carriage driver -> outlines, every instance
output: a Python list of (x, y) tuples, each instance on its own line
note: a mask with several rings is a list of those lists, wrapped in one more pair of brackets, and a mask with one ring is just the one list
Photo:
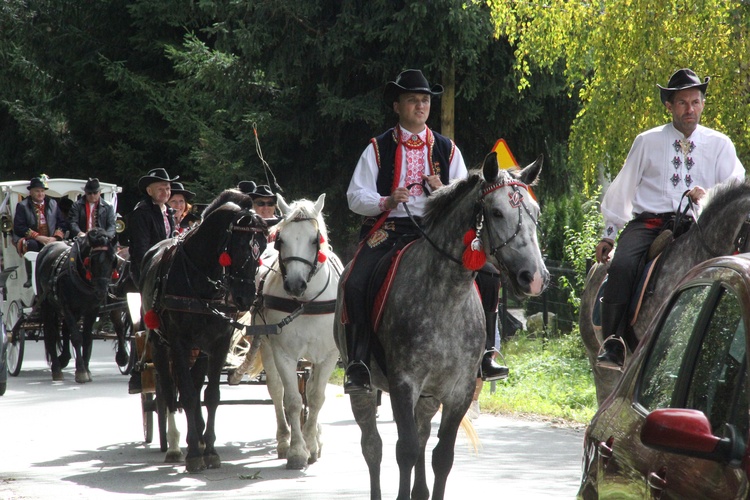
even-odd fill
[[(138, 203), (127, 219), (130, 231), (130, 269), (134, 283), (139, 287), (140, 270), (143, 258), (147, 251), (154, 245), (165, 239), (174, 236), (175, 226), (173, 215), (174, 211), (168, 204), (171, 194), (171, 183), (180, 177), (171, 178), (164, 168), (154, 168), (138, 180), (138, 189), (147, 196)], [(133, 369), (130, 377), (128, 392), (133, 395), (141, 392), (141, 372)]]
[(602, 351), (597, 360), (599, 366), (615, 369), (622, 368), (625, 358), (624, 329), (640, 263), (653, 241), (679, 210), (683, 193), (687, 193), (693, 203), (698, 203), (709, 188), (730, 179), (744, 179), (745, 171), (736, 154), (734, 145), (726, 135), (698, 124), (705, 104), (705, 94), (710, 77), (706, 77), (703, 81), (690, 69), (679, 69), (671, 76), (666, 87), (659, 86), (661, 100), (672, 117), (672, 122), (649, 130), (637, 136), (621, 170), (604, 195), (601, 208), (605, 224), (603, 237), (596, 248), (596, 258), (599, 263), (607, 262), (619, 230), (625, 226), (619, 237), (617, 248), (608, 271), (608, 281), (604, 291), (601, 308), (603, 344)]
[(68, 215), (68, 219), (70, 226), (72, 235), (77, 236), (83, 236), (90, 230), (98, 227), (104, 230), (111, 241), (115, 236), (115, 214), (114, 207), (105, 200), (101, 198), (99, 178), (89, 178), (84, 187), (84, 196), (75, 201), (71, 207)]
[[(68, 228), (68, 224), (54, 199), (45, 195), (48, 188), (46, 175), (33, 178), (27, 188), (30, 195), (16, 205), (13, 226), (13, 235), (12, 240), (21, 256), (28, 251), (40, 251), (42, 247), (48, 243), (62, 240)], [(23, 286), (29, 289), (32, 285), (32, 263), (24, 258), (27, 279)]]
[[(385, 103), (398, 115), (398, 123), (395, 127), (372, 139), (358, 161), (347, 191), (350, 210), (365, 217), (360, 234), (361, 241), (345, 281), (345, 323), (348, 364), (345, 375), (344, 388), (346, 394), (370, 392), (369, 349), (371, 328), (367, 306), (367, 288), (369, 279), (379, 259), (387, 253), (401, 237), (417, 237), (418, 233), (401, 202), (407, 202), (411, 213), (419, 223), (424, 211), (428, 193), (448, 184), (451, 180), (465, 178), (468, 173), (461, 153), (452, 140), (433, 131), (426, 126), (430, 111), (432, 97), (440, 95), (444, 88), (440, 85), (430, 86), (420, 70), (408, 69), (399, 74), (396, 80), (387, 83), (384, 92)], [(495, 363), (490, 350), (483, 356), (481, 367), (483, 379), (492, 380), (507, 376), (508, 369)], [(483, 299), (488, 322), (487, 335), (489, 348), (494, 347), (497, 299), (489, 306), (492, 301)], [(494, 288), (496, 298), (499, 287), (499, 278), (490, 286), (479, 286), (480, 290)], [(479, 274), (477, 279), (494, 279), (487, 275)]]

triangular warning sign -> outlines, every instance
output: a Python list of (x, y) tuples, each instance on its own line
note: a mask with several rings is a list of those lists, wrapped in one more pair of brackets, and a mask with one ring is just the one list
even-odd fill
[(517, 162), (509, 148), (505, 140), (501, 138), (495, 144), (492, 150), (497, 153), (497, 158), (498, 164), (500, 169), (507, 169), (519, 166)]

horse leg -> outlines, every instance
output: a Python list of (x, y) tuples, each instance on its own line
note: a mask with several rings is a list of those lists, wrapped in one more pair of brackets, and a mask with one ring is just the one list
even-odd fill
[(43, 325), (44, 343), (47, 359), (50, 364), (53, 381), (63, 381), (63, 372), (57, 352), (57, 346), (60, 337), (59, 322), (57, 315), (52, 306), (45, 301), (41, 305), (41, 310), (40, 315), (42, 319)]
[(177, 340), (170, 343), (172, 367), (174, 378), (178, 386), (179, 400), (184, 410), (187, 422), (187, 434), (186, 439), (188, 448), (185, 462), (187, 473), (198, 472), (206, 468), (201, 447), (202, 436), (198, 431), (199, 424), (195, 418), (196, 412), (200, 410), (200, 400), (190, 375), (189, 358), (190, 351)]
[[(221, 372), (224, 365), (225, 357), (214, 354), (216, 352), (227, 352), (229, 348), (229, 337), (227, 337), (225, 345), (219, 345), (207, 358), (207, 367), (205, 366), (206, 360), (204, 359), (200, 375), (200, 386), (207, 373), (208, 379), (206, 389), (204, 393), (204, 397), (207, 411), (207, 418), (203, 435), (203, 442), (205, 446), (203, 453), (205, 464), (207, 468), (221, 468), (221, 459), (215, 449), (215, 421), (216, 411), (220, 402), (220, 382)], [(198, 383), (197, 377), (194, 382)], [(200, 405), (197, 410), (200, 412)], [(202, 413), (200, 416), (202, 422)]]
[(415, 411), (417, 428), (419, 443), (419, 453), (415, 469), (414, 485), (412, 489), (412, 498), (416, 500), (429, 499), (429, 490), (427, 485), (425, 455), (426, 445), (431, 433), (431, 423), (432, 419), (439, 409), (440, 403), (436, 398), (428, 397), (418, 399)]
[(164, 403), (163, 407), (167, 413), (167, 441), (168, 447), (165, 458), (165, 463), (183, 463), (184, 457), (179, 445), (180, 434), (176, 424), (175, 418), (177, 403), (174, 382), (170, 374), (169, 367), (168, 351), (163, 344), (151, 342), (153, 355), (152, 357), (157, 373), (157, 399)]
[(381, 500), (380, 473), (380, 468), (382, 460), (382, 440), (379, 434), (376, 421), (377, 409), (377, 390), (370, 393), (350, 395), (350, 402), (353, 414), (362, 434), (361, 445), (363, 456), (367, 464), (370, 477), (370, 500)]
[(290, 429), (285, 416), (283, 399), (284, 395), (284, 388), (275, 363), (270, 343), (267, 340), (262, 343), (261, 350), (261, 355), (263, 364), (266, 374), (267, 389), (274, 405), (277, 427), (276, 435), (277, 445), (277, 455), (279, 459), (287, 459), (290, 443)]
[(95, 313), (84, 314), (82, 333), (82, 356), (85, 373), (85, 378), (84, 382), (92, 382), (91, 373), (89, 367), (93, 344), (93, 335), (92, 333), (93, 327), (96, 317)]
[(391, 402), (394, 419), (397, 425), (398, 437), (396, 447), (396, 456), (399, 469), (399, 485), (398, 500), (410, 500), (411, 479), (412, 471), (416, 464), (419, 456), (419, 445), (418, 432), (414, 416), (415, 398), (412, 388), (403, 381), (398, 384), (391, 386)]
[(325, 401), (325, 391), (328, 381), (337, 361), (338, 354), (335, 350), (328, 358), (314, 365), (311, 375), (306, 385), (306, 396), (309, 412), (303, 428), (303, 434), (310, 456), (307, 463), (313, 464), (321, 455), (322, 445), (322, 441), (321, 437), (322, 431), (318, 421), (319, 413)]
[(471, 397), (473, 393), (473, 381), (467, 385), (465, 396), (460, 401), (444, 402), (441, 421), (438, 433), (438, 443), (432, 452), (432, 464), (434, 475), (433, 500), (440, 500), (444, 499), (446, 482), (454, 461), (454, 450), (458, 429), (471, 402)]
[(297, 367), (298, 359), (275, 349), (273, 355), (278, 374), (283, 385), (283, 401), (284, 413), (291, 432), (291, 436), (287, 458), (286, 468), (299, 470), (306, 468), (310, 455), (306, 446), (301, 427), (302, 399), (299, 389), (297, 375)]
[(110, 311), (110, 320), (112, 323), (116, 334), (117, 342), (115, 360), (118, 366), (123, 367), (127, 365), (129, 361), (129, 357), (127, 351), (125, 335), (126, 333), (126, 322), (128, 313), (125, 311)]
[(78, 323), (76, 315), (71, 312), (68, 307), (63, 307), (63, 335), (69, 335), (70, 341), (73, 346), (75, 357), (75, 381), (78, 383), (86, 383), (88, 378), (83, 357), (83, 338), (81, 330), (78, 327)]

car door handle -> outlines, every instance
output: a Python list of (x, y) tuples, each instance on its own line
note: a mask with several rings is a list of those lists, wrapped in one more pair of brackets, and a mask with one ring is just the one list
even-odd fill
[(666, 467), (662, 466), (658, 472), (650, 472), (648, 476), (648, 484), (650, 488), (659, 492), (666, 488), (667, 484), (667, 471)]

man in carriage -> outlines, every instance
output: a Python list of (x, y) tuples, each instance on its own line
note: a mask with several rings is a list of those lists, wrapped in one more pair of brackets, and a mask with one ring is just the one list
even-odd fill
[(98, 178), (89, 178), (84, 187), (84, 195), (73, 203), (70, 209), (68, 216), (72, 236), (83, 236), (90, 230), (94, 228), (102, 228), (110, 239), (114, 239), (115, 235), (115, 214), (114, 207), (101, 197), (101, 190), (100, 183)]
[[(430, 112), (431, 98), (442, 94), (442, 85), (431, 86), (420, 70), (408, 69), (399, 74), (395, 81), (388, 82), (384, 91), (384, 101), (398, 115), (399, 121), (395, 127), (372, 139), (360, 158), (348, 187), (347, 194), (350, 210), (365, 217), (360, 234), (361, 241), (345, 281), (345, 314), (346, 342), (349, 362), (345, 372), (344, 391), (349, 394), (370, 391), (369, 352), (371, 327), (369, 317), (367, 296), (370, 277), (378, 263), (402, 238), (415, 238), (420, 234), (402, 204), (407, 203), (415, 221), (420, 224), (428, 194), (453, 180), (465, 178), (468, 174), (461, 152), (452, 140), (431, 130), (426, 124)], [(482, 301), (486, 314), (488, 349), (482, 360), (481, 375), (484, 380), (494, 380), (508, 376), (508, 369), (497, 364), (493, 359), (499, 279), (480, 272), (476, 280), (491, 280), (495, 283), (479, 285), (480, 293), (494, 289), (494, 301), (484, 296)]]
[[(29, 195), (16, 205), (13, 226), (13, 235), (12, 240), (20, 255), (24, 255), (28, 251), (38, 252), (46, 244), (64, 239), (65, 233), (68, 229), (68, 225), (56, 201), (45, 194), (48, 188), (46, 174), (32, 179), (27, 187)], [(29, 289), (32, 285), (32, 263), (25, 259), (25, 265), (27, 280), (23, 286)]]

